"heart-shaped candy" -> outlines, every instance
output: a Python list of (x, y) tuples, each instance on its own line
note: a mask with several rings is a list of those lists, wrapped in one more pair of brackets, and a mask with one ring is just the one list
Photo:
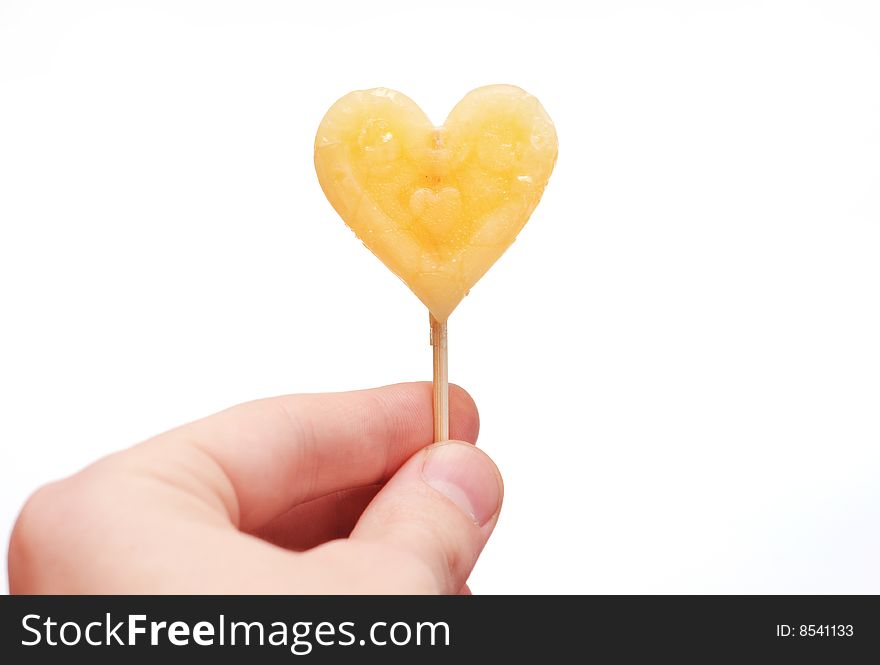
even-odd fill
[(434, 127), (418, 106), (403, 94), (383, 88), (349, 93), (333, 105), (322, 121), (315, 141), (315, 164), (320, 184), (333, 207), (364, 244), (410, 287), (438, 321), (445, 321), (461, 300), (515, 239), (540, 199), (558, 154), (555, 127), (537, 99), (517, 87), (497, 84), (472, 91), (457, 104), (442, 127)]

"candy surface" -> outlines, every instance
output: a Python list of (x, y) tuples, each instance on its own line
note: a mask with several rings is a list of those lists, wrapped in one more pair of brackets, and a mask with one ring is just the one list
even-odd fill
[(315, 141), (315, 163), (319, 181), (330, 203), (366, 246), (406, 283), (437, 319), (444, 322), (468, 291), (512, 243), (538, 203), (557, 158), (557, 139), (554, 125), (536, 98), (515, 86), (495, 85), (473, 90), (456, 105), (442, 127), (434, 127), (418, 106), (403, 94), (383, 88), (349, 93), (333, 105), (321, 122)]

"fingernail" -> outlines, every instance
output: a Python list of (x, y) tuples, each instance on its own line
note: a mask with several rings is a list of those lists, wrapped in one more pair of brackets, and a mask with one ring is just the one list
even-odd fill
[(502, 491), (499, 477), (493, 463), (471, 445), (459, 443), (447, 443), (430, 447), (422, 468), (422, 478), (430, 486), (447, 497), (472, 519), (479, 527), (485, 524), (498, 512)]

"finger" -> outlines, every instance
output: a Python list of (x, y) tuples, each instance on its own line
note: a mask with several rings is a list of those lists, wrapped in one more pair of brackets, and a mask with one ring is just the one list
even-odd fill
[[(246, 532), (257, 528), (299, 504), (340, 490), (385, 482), (408, 457), (432, 442), (432, 391), (430, 383), (409, 383), (346, 393), (296, 395), (267, 399), (240, 405), (165, 434), (138, 448), (141, 455), (156, 457), (154, 466), (166, 474), (168, 464), (180, 459), (181, 450), (198, 451), (184, 462), (190, 472), (221, 501), (231, 520)], [(471, 442), (476, 440), (479, 424), (475, 403), (462, 388), (450, 386), (450, 427), (452, 436)]]
[(459, 595), (465, 596), (469, 596), (473, 594), (467, 583), (462, 588), (459, 593)]
[(343, 490), (296, 506), (286, 513), (274, 519), (251, 533), (257, 537), (283, 548), (298, 551), (303, 551), (335, 539), (348, 537), (364, 510), (380, 490), (383, 485), (375, 484), (348, 490)]
[[(405, 559), (424, 570), (421, 587), (413, 592), (455, 594), (461, 590), (495, 525), (503, 497), (503, 485), (499, 472), (489, 457), (474, 447), (458, 442), (449, 442), (435, 445), (414, 455), (385, 486), (363, 513), (352, 534), (352, 540), (377, 542), (406, 555)], [(402, 573), (412, 578), (412, 571), (401, 565)]]

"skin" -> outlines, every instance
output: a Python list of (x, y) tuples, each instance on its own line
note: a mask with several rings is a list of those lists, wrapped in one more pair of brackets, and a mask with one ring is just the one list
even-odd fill
[(504, 492), (501, 477), (493, 462), (474, 446), (480, 423), (474, 402), (462, 388), (450, 386), (451, 442), (432, 445), (431, 385), (412, 383), (346, 393), (283, 396), (243, 404), (178, 428), (100, 460), (75, 475), (39, 489), (26, 503), (13, 530), (9, 551), (10, 592), (35, 594), (212, 593), (392, 593), (445, 594), (468, 593), (467, 579), (497, 520)]

